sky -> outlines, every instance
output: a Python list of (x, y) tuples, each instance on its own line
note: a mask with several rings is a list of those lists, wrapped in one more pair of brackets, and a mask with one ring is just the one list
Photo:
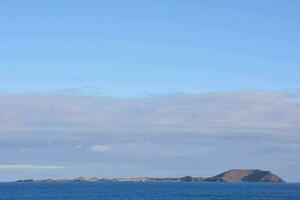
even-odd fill
[(208, 177), (233, 168), (254, 168), (270, 170), (289, 181), (300, 181), (299, 167), (300, 145), (299, 125), (300, 117), (300, 57), (300, 26), (299, 1), (261, 0), (244, 1), (232, 0), (187, 0), (146, 1), (52, 0), (40, 1), (2, 0), (0, 4), (0, 115), (0, 181), (7, 181), (26, 178), (74, 178), (79, 176), (94, 177), (137, 177), (141, 176), (164, 177), (175, 177), (188, 175)]

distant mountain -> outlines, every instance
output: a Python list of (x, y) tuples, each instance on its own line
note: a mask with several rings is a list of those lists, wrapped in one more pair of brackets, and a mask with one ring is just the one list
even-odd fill
[(276, 182), (280, 183), (285, 182), (285, 181), (276, 175), (275, 175), (269, 171), (254, 170), (250, 170), (234, 169), (235, 170), (230, 170), (213, 177), (208, 178), (204, 179), (204, 181), (213, 182)]
[(284, 183), (285, 181), (276, 175), (275, 175), (269, 171), (254, 170), (250, 170), (234, 169), (235, 170), (230, 170), (221, 174), (209, 178), (195, 177), (187, 176), (179, 178), (151, 178), (147, 177), (137, 178), (115, 178), (111, 179), (103, 178), (90, 178), (90, 179), (82, 177), (77, 178), (69, 180), (67, 179), (51, 179), (37, 180), (29, 179), (16, 181), (19, 182), (265, 182)]

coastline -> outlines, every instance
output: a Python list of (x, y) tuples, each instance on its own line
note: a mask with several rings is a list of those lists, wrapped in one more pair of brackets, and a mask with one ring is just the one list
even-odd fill
[(243, 182), (266, 183), (287, 183), (283, 179), (269, 171), (265, 171), (253, 169), (249, 170), (233, 169), (235, 170), (230, 170), (209, 178), (198, 177), (194, 177), (188, 176), (176, 178), (153, 178), (149, 177), (131, 178), (99, 178), (95, 177), (91, 178), (80, 177), (73, 179), (44, 179), (38, 180), (30, 179), (26, 179), (15, 181), (18, 183), (35, 182), (39, 183), (60, 182), (200, 182), (198, 183), (205, 182), (213, 182), (236, 183)]

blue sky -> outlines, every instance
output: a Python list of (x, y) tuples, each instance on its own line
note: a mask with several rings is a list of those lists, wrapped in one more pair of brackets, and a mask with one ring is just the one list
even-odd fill
[(131, 96), (180, 92), (202, 92), (256, 90), (294, 91), (299, 89), (299, 37), (300, 31), (298, 22), (300, 17), (298, 11), (299, 1), (250, 1), (246, 2), (234, 1), (149, 1), (145, 2), (135, 1), (81, 1), (29, 1), (24, 2), (20, 1), (2, 1), (0, 10), (1, 28), (0, 38), (1, 89), (11, 91), (23, 92), (24, 90), (41, 91), (74, 90), (108, 96)]
[(189, 175), (198, 176), (210, 176), (231, 168), (260, 168), (274, 171), (289, 181), (300, 181), (298, 159), (300, 155), (299, 137), (300, 103), (299, 91), (300, 79), (300, 34), (299, 15), (300, 1), (263, 0), (241, 1), (233, 0), (143, 1), (53, 0), (49, 1), (27, 0), (5, 0), (0, 2), (0, 158), (0, 180), (14, 180), (20, 178), (72, 178), (77, 176), (122, 177), (152, 176), (156, 177)]

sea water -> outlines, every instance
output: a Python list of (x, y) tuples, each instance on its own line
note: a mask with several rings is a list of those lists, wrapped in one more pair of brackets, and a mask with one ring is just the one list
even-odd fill
[(300, 200), (300, 184), (285, 184), (263, 183), (148, 183), (134, 182), (114, 183), (110, 182), (104, 183), (100, 182), (96, 183), (71, 182), (69, 183), (0, 183), (0, 200), (103, 200), (152, 200), (156, 199), (161, 200)]

